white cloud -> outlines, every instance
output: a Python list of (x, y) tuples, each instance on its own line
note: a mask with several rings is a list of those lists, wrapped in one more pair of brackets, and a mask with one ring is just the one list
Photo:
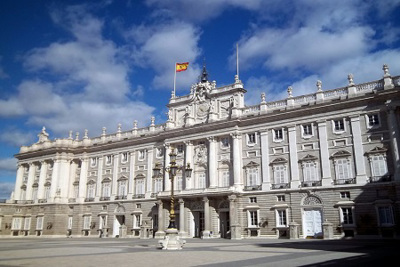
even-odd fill
[(187, 88), (192, 83), (196, 81), (200, 71), (199, 65), (193, 64), (201, 52), (198, 43), (201, 33), (199, 29), (190, 24), (176, 21), (171, 21), (155, 25), (142, 25), (136, 26), (126, 32), (126, 37), (133, 42), (137, 42), (137, 46), (133, 48), (131, 56), (136, 64), (144, 68), (151, 68), (155, 70), (156, 75), (152, 83), (155, 88), (161, 89), (172, 90), (174, 70), (174, 66), (175, 62), (189, 62), (190, 66), (184, 74), (177, 74), (177, 88), (183, 87)]
[(16, 167), (17, 162), (15, 158), (0, 158), (0, 170), (5, 171), (16, 171), (17, 168)]
[(12, 146), (19, 147), (23, 145), (27, 145), (33, 142), (34, 140), (32, 133), (29, 133), (21, 131), (15, 128), (4, 128), (0, 135), (0, 141)]

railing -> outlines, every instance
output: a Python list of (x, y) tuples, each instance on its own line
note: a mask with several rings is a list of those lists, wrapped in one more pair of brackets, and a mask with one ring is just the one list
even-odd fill
[(369, 178), (369, 182), (371, 183), (388, 182), (392, 181), (392, 175), (386, 175), (382, 176), (374, 176)]
[(272, 184), (271, 187), (273, 189), (285, 189), (290, 188), (290, 183), (280, 183), (278, 184)]
[(110, 199), (110, 197), (100, 197), (100, 201), (109, 201)]
[(127, 196), (125, 195), (121, 195), (123, 196), (115, 196), (115, 200), (123, 200), (127, 199)]
[(354, 178), (350, 178), (346, 179), (336, 179), (334, 182), (335, 185), (352, 184), (356, 184), (356, 179)]
[(322, 182), (320, 181), (306, 181), (308, 182), (303, 182), (301, 183), (301, 187), (308, 187), (321, 186), (322, 184)]
[(84, 202), (94, 202), (94, 198), (85, 198)]
[(136, 199), (145, 198), (145, 194), (136, 194), (131, 197), (134, 199)]
[(262, 186), (260, 185), (253, 185), (249, 186), (246, 186), (244, 187), (244, 191), (258, 191), (262, 189)]

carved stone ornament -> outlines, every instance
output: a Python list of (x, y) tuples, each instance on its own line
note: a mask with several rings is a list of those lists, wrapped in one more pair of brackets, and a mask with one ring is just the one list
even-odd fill
[(199, 164), (206, 164), (207, 162), (207, 150), (205, 145), (203, 144), (199, 144), (201, 145), (196, 146), (194, 150), (194, 158), (196, 163)]
[(320, 199), (317, 197), (312, 195), (307, 197), (306, 197), (303, 202), (303, 205), (313, 206), (316, 205), (322, 205), (322, 203)]

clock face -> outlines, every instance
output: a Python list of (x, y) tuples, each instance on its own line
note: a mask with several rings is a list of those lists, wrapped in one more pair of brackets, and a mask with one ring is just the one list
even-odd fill
[(197, 115), (201, 117), (207, 115), (209, 108), (209, 106), (205, 103), (201, 104), (198, 107), (197, 111)]

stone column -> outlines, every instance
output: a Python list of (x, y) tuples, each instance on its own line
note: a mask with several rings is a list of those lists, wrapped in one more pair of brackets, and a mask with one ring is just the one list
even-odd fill
[(115, 195), (115, 197), (118, 193), (117, 187), (118, 183), (119, 167), (120, 155), (118, 154), (114, 154), (113, 157), (113, 168), (112, 179), (112, 183), (111, 194), (109, 195)]
[(58, 184), (60, 163), (60, 159), (56, 156), (53, 161), (53, 166), (51, 180), (50, 196), (49, 197), (47, 200), (49, 202), (53, 202), (56, 195)]
[(209, 238), (211, 237), (210, 226), (210, 213), (209, 200), (207, 197), (203, 197), (204, 207), (204, 228), (205, 228), (202, 235), (202, 238)]
[(179, 236), (183, 237), (187, 235), (187, 232), (185, 231), (186, 227), (185, 222), (185, 214), (184, 201), (183, 199), (179, 199), (179, 232)]
[(271, 181), (269, 169), (269, 161), (270, 163), (269, 156), (269, 145), (268, 134), (268, 130), (264, 130), (260, 132), (261, 146), (261, 154), (262, 174), (262, 190), (265, 191), (269, 191), (271, 188)]
[(241, 177), (242, 172), (241, 155), (241, 145), (240, 143), (241, 139), (241, 135), (238, 133), (235, 133), (231, 134), (233, 141), (233, 169), (234, 186), (236, 190), (240, 190), (239, 191), (243, 189), (243, 182)]
[(208, 168), (209, 174), (209, 187), (212, 188), (216, 188), (217, 186), (217, 154), (216, 156), (217, 150), (216, 152), (217, 143), (215, 139), (215, 137), (208, 137), (209, 145), (209, 164)]
[(298, 156), (297, 151), (296, 126), (295, 126), (288, 127), (289, 150), (290, 164), (290, 166), (291, 188), (299, 188), (300, 183), (299, 178)]
[(129, 170), (129, 174), (128, 191), (128, 199), (131, 199), (133, 194), (134, 194), (134, 186), (135, 168), (135, 160), (136, 152), (135, 150), (130, 152), (130, 157)]
[(73, 159), (70, 163), (69, 175), (68, 180), (68, 186), (67, 197), (66, 195), (67, 200), (70, 198), (74, 198), (74, 189), (73, 184), (75, 180), (76, 172), (78, 165), (76, 161), (74, 160)]
[(358, 115), (350, 118), (352, 131), (353, 140), (354, 156), (355, 162), (356, 180), (357, 184), (359, 184), (363, 185), (367, 183), (366, 170), (365, 166), (364, 151), (362, 143), (362, 135), (360, 123), (360, 118)]
[(323, 186), (327, 186), (331, 185), (332, 180), (331, 175), (330, 162), (329, 155), (327, 129), (326, 121), (319, 121), (318, 124), (318, 128), (320, 143), (320, 150), (322, 177), (322, 184)]
[(158, 200), (157, 202), (158, 208), (158, 229), (156, 233), (155, 234), (155, 238), (161, 239), (164, 238), (165, 233), (164, 228), (165, 230), (164, 219), (163, 204), (162, 200)]
[(23, 176), (25, 171), (25, 167), (24, 164), (20, 164), (19, 162), (18, 166), (16, 178), (15, 189), (14, 188), (13, 200), (20, 200), (21, 196), (21, 187), (23, 184)]
[(29, 166), (28, 178), (26, 186), (26, 199), (24, 200), (32, 200), (32, 187), (35, 176), (36, 169), (36, 165), (34, 163), (30, 163)]
[(238, 240), (238, 239), (242, 239), (241, 234), (241, 227), (239, 222), (238, 221), (237, 210), (236, 195), (231, 195), (228, 197), (229, 201), (229, 213), (231, 225), (230, 229), (231, 235), (231, 239)]
[(58, 177), (57, 181), (58, 181), (56, 193), (57, 201), (59, 201), (63, 203), (67, 203), (68, 201), (67, 199), (70, 185), (73, 183), (69, 183), (70, 173), (70, 162), (65, 154), (60, 159), (60, 167), (58, 173)]
[(46, 160), (41, 162), (41, 167), (39, 176), (38, 187), (38, 194), (37, 198), (39, 199), (43, 199), (44, 197), (44, 186), (46, 178), (47, 172), (47, 168), (48, 168)]
[(146, 185), (146, 198), (150, 198), (151, 196), (152, 190), (152, 186), (153, 168), (153, 149), (149, 149), (147, 152), (147, 166)]
[(395, 111), (395, 107), (389, 106), (388, 115), (388, 123), (390, 138), (390, 142), (393, 160), (394, 162), (394, 180), (396, 181), (400, 181), (400, 157), (399, 153), (400, 149), (399, 146), (400, 140), (400, 136), (399, 132), (400, 130), (398, 122), (396, 118)]
[(88, 167), (89, 160), (85, 155), (82, 159), (81, 157), (81, 167), (79, 181), (79, 190), (77, 202), (82, 203), (83, 203), (86, 196), (87, 185), (87, 181)]
[[(171, 151), (171, 147), (169, 144), (165, 144), (165, 162), (164, 167), (169, 167), (170, 163), (170, 159), (169, 155)], [(164, 173), (164, 191), (170, 191), (171, 189), (171, 182), (169, 178), (169, 174), (166, 170)]]
[(98, 168), (97, 175), (96, 188), (96, 192), (95, 197), (99, 198), (100, 197), (101, 197), (102, 184), (103, 168), (103, 162), (104, 158), (102, 156), (98, 158)]
[[(185, 167), (189, 163), (192, 169), (194, 169), (193, 158), (193, 142), (191, 141), (185, 141), (186, 148), (185, 155)], [(188, 177), (186, 177), (186, 182), (185, 180), (186, 185), (185, 189), (192, 189), (193, 187), (193, 182), (191, 182), (195, 179)], [(192, 175), (193, 177), (193, 174)]]

